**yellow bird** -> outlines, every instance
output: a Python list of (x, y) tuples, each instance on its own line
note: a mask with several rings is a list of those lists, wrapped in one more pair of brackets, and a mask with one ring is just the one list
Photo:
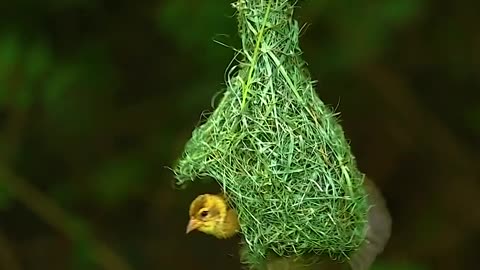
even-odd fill
[(188, 233), (194, 230), (200, 231), (204, 233), (209, 234), (221, 239), (229, 238), (235, 235), (239, 230), (239, 225), (236, 211), (228, 206), (226, 199), (222, 194), (217, 195), (207, 194), (198, 196), (191, 204), (189, 212), (190, 218), (186, 232)]
[[(371, 206), (368, 213), (368, 225), (366, 229), (366, 237), (359, 249), (350, 256), (349, 265), (352, 270), (368, 270), (374, 261), (377, 255), (382, 252), (390, 236), (391, 230), (391, 218), (383, 197), (374, 183), (365, 177), (364, 186), (368, 194), (368, 203)], [(199, 196), (191, 203), (189, 213), (190, 219), (186, 231), (188, 233), (195, 230), (211, 235), (221, 239), (229, 238), (238, 233), (240, 229), (236, 211), (229, 207), (225, 197), (221, 194), (217, 195), (209, 194), (204, 194)], [(276, 270), (325, 269), (330, 269), (332, 266), (323, 262), (322, 265), (315, 264), (313, 265), (303, 258), (290, 258), (269, 257), (267, 261), (266, 269)]]

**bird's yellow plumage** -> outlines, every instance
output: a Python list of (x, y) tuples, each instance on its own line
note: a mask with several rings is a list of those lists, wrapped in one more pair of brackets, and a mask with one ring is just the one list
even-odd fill
[(189, 212), (190, 220), (187, 229), (187, 233), (196, 230), (212, 235), (218, 238), (228, 238), (234, 236), (239, 230), (239, 225), (237, 215), (234, 209), (230, 208), (227, 203), (225, 197), (221, 195), (204, 194), (199, 196), (191, 203)]

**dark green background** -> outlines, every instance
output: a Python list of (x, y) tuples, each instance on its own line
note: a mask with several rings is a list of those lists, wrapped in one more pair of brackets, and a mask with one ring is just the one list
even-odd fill
[[(94, 1), (90, 0), (0, 1), (0, 269), (211, 269), (238, 269), (235, 240), (221, 241), (199, 234), (185, 235), (188, 205), (195, 196), (204, 191), (217, 191), (214, 184), (198, 184), (184, 191), (174, 190), (172, 173), (167, 169), (181, 153), (184, 144), (199, 121), (202, 112), (212, 110), (211, 100), (224, 86), (224, 73), (234, 51), (213, 41), (238, 48), (234, 11), (227, 0)], [(384, 192), (394, 219), (393, 235), (383, 255), (378, 259), (375, 269), (475, 269), (480, 239), (480, 150), (480, 3), (467, 0), (371, 0), (360, 1), (306, 0), (296, 14), (298, 19), (309, 26), (301, 37), (302, 48), (321, 98), (342, 113), (342, 123), (362, 170), (375, 180)]]

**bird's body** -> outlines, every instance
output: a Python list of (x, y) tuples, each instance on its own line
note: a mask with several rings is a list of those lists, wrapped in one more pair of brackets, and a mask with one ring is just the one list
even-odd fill
[[(370, 206), (368, 214), (368, 223), (366, 229), (366, 236), (364, 241), (359, 248), (350, 257), (349, 264), (352, 270), (368, 270), (378, 254), (382, 252), (390, 236), (391, 228), (391, 218), (382, 195), (373, 182), (365, 177), (364, 185), (368, 195), (368, 202)], [(224, 195), (203, 194), (197, 197), (191, 204), (189, 213), (190, 219), (187, 229), (187, 233), (196, 230), (209, 234), (221, 239), (230, 238), (239, 232), (240, 228), (236, 211), (229, 206)], [(272, 255), (267, 258), (266, 263), (261, 269), (272, 270), (309, 270), (332, 269), (332, 266), (336, 264), (333, 269), (338, 269), (339, 264), (332, 262), (329, 263), (323, 260), (312, 260), (309, 258), (287, 257), (280, 257)]]

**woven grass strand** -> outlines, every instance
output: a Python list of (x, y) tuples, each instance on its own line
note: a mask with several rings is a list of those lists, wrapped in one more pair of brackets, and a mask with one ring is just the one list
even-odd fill
[(362, 186), (364, 176), (358, 169), (348, 143), (333, 111), (320, 100), (314, 89), (314, 84), (301, 57), (298, 23), (293, 19), (294, 3), (287, 0), (239, 0), (232, 5), (237, 9), (238, 30), (242, 40), (241, 59), (234, 73), (229, 73), (226, 90), (218, 106), (203, 124), (195, 129), (174, 169), (178, 185), (205, 177), (212, 177), (221, 185), (238, 214), (242, 232), (248, 249), (245, 260), (252, 265), (258, 264), (270, 251), (282, 256), (299, 255), (310, 253), (326, 254), (335, 259), (347, 258), (348, 254), (358, 248), (364, 237), (367, 207), (365, 193)]

